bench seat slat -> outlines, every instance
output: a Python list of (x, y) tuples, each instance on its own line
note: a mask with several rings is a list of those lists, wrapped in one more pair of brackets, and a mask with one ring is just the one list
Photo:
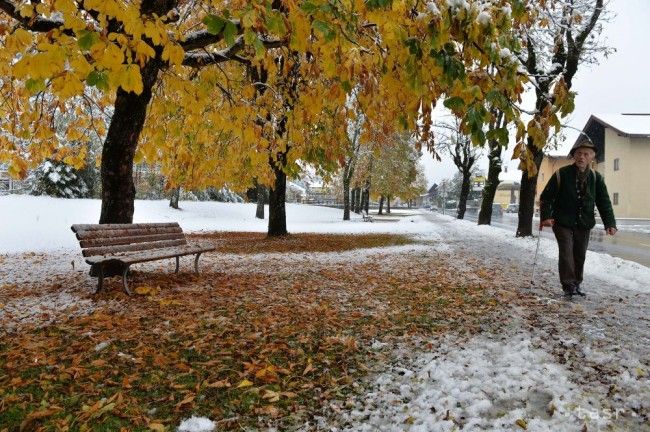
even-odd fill
[(213, 245), (199, 244), (193, 244), (178, 247), (144, 251), (138, 251), (129, 253), (109, 255), (99, 255), (87, 257), (85, 261), (89, 264), (94, 264), (111, 261), (118, 261), (129, 264), (151, 261), (167, 258), (172, 258), (178, 256), (188, 255), (205, 252), (212, 251), (216, 249)]
[(83, 248), (120, 245), (138, 243), (143, 243), (155, 241), (183, 239), (185, 238), (183, 233), (170, 233), (166, 234), (140, 235), (122, 237), (105, 237), (80, 240), (80, 246)]
[(163, 248), (183, 246), (188, 244), (184, 237), (183, 239), (166, 240), (142, 243), (127, 244), (111, 246), (95, 247), (83, 249), (82, 254), (86, 257), (98, 255), (113, 255), (121, 253), (129, 252), (144, 251)]

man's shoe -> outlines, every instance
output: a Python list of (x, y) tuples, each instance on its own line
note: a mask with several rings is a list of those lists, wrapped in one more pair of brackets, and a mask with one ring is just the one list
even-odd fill
[(586, 297), (586, 294), (580, 290), (580, 283), (575, 283), (573, 286), (573, 293), (576, 295), (583, 296), (581, 297)]
[(575, 293), (575, 289), (574, 285), (570, 284), (563, 284), (562, 287), (562, 291), (563, 289), (564, 296), (569, 298), (573, 296)]

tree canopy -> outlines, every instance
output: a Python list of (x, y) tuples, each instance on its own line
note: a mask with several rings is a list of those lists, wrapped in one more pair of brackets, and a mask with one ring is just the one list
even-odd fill
[[(275, 168), (291, 175), (300, 159), (330, 170), (345, 156), (346, 125), (351, 115), (344, 105), (353, 90), (366, 120), (362, 140), (377, 143), (403, 130), (411, 131), (419, 146), (435, 153), (432, 129), (432, 109), (441, 102), (461, 119), (461, 129), (479, 146), (486, 141), (484, 125), (494, 120), (488, 107), (498, 107), (517, 128), (520, 143), (529, 138), (543, 147), (551, 126), (559, 126), (557, 115), (571, 110), (570, 95), (562, 79), (554, 83), (552, 106), (524, 125), (518, 105), (529, 77), (516, 56), (523, 49), (517, 31), (534, 22), (538, 0), (438, 1), (244, 1), (116, 0), (45, 0), (41, 2), (0, 0), (0, 66), (2, 74), (0, 162), (8, 163), (12, 174), (22, 176), (48, 157), (79, 166), (86, 160), (82, 144), (91, 128), (105, 137), (102, 159), (102, 221), (124, 221), (132, 217), (133, 186), (130, 178), (133, 159), (159, 163), (171, 186), (245, 185), (255, 178), (271, 186)], [(70, 111), (76, 114), (63, 134), (50, 127), (55, 114)], [(113, 218), (118, 203), (131, 207)], [(97, 118), (110, 116), (107, 131)]]

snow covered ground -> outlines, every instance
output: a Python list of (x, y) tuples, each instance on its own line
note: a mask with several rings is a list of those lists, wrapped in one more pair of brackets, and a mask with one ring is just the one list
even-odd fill
[[(71, 224), (98, 223), (102, 202), (91, 199), (63, 199), (16, 195), (0, 196), (0, 253), (50, 251), (60, 249), (77, 249), (78, 243), (70, 228)], [(186, 232), (213, 231), (233, 231), (266, 232), (268, 220), (255, 219), (256, 204), (205, 202), (180, 202), (180, 210), (170, 209), (168, 201), (152, 201), (136, 200), (135, 205), (134, 222), (178, 222)], [(342, 222), (342, 210), (330, 208), (287, 203), (287, 228), (289, 232), (346, 233), (379, 232), (425, 233), (429, 224), (418, 218), (416, 224), (404, 219), (399, 224), (389, 223), (361, 223), (360, 215), (352, 214), (352, 221)], [(404, 210), (395, 210), (392, 214), (400, 214)], [(268, 205), (265, 212), (268, 218)]]
[[(516, 430), (549, 431), (610, 430), (650, 430), (647, 413), (650, 408), (650, 322), (646, 316), (650, 301), (650, 268), (607, 255), (588, 252), (585, 273), (586, 299), (573, 302), (564, 301), (559, 294), (556, 265), (557, 254), (555, 242), (541, 238), (535, 282), (529, 283), (537, 239), (516, 239), (512, 232), (462, 221), (428, 212), (403, 211), (392, 221), (364, 223), (355, 214), (352, 221), (342, 222), (342, 210), (300, 205), (287, 206), (288, 231), (346, 233), (376, 232), (405, 233), (437, 242), (434, 247), (420, 244), (341, 253), (227, 255), (207, 264), (226, 272), (230, 269), (260, 268), (260, 264), (282, 262), (299, 268), (307, 262), (320, 266), (365, 259), (408, 259), (434, 250), (456, 258), (459, 274), (469, 279), (473, 278), (471, 263), (477, 260), (496, 269), (511, 291), (524, 294), (528, 300), (513, 299), (507, 326), (490, 329), (476, 335), (464, 335), (462, 330), (433, 341), (378, 342), (372, 347), (385, 354), (387, 360), (363, 383), (357, 383), (358, 394), (327, 407), (305, 430), (432, 431)], [(99, 213), (99, 200), (70, 200), (17, 196), (0, 197), (0, 288), (6, 284), (29, 283), (35, 286), (45, 272), (54, 282), (87, 273), (70, 227), (72, 223), (96, 223)], [(265, 231), (267, 222), (254, 219), (255, 205), (206, 202), (183, 202), (181, 211), (172, 210), (165, 201), (137, 201), (135, 222), (178, 221), (186, 231)], [(53, 315), (75, 302), (74, 313), (87, 313), (93, 308), (91, 299), (75, 297), (71, 290), (22, 297), (20, 304), (3, 304), (0, 291), (0, 315), (37, 316), (42, 320), (44, 302)], [(193, 417), (181, 423), (178, 430), (191, 432), (215, 430), (213, 419)], [(167, 264), (151, 263), (150, 268), (162, 268)]]

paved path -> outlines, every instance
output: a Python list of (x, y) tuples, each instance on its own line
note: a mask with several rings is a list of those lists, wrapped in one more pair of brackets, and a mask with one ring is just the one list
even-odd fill
[(629, 415), (618, 424), (637, 430), (650, 430), (649, 416), (650, 404), (650, 319), (650, 294), (626, 290), (589, 275), (589, 268), (585, 272), (584, 289), (588, 294), (586, 298), (569, 301), (562, 299), (558, 278), (557, 261), (538, 254), (535, 284), (530, 283), (533, 255), (529, 242), (522, 241), (522, 248), (508, 243), (496, 244), (494, 238), (468, 229), (465, 222), (455, 220), (433, 213), (424, 213), (425, 218), (447, 233), (446, 238), (456, 257), (472, 256), (481, 260), (489, 267), (508, 272), (512, 281), (522, 294), (531, 294), (533, 301), (513, 304), (513, 315), (519, 315), (530, 329), (543, 334), (549, 342), (552, 353), (564, 361), (572, 362), (577, 381), (594, 387), (594, 391), (604, 388), (601, 400), (601, 405), (624, 411)]

